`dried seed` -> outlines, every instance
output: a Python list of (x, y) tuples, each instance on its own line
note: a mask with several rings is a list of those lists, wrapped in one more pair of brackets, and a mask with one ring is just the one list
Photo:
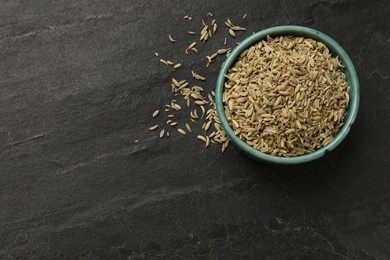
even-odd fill
[(158, 127), (158, 125), (154, 125), (154, 126), (147, 128), (151, 131), (153, 131), (157, 129)]
[(210, 145), (210, 139), (207, 135), (206, 137), (206, 146), (205, 144), (206, 148)]
[(215, 34), (217, 30), (217, 25), (218, 24), (214, 23), (213, 28), (213, 33)]
[(207, 141), (206, 137), (202, 136), (203, 135), (199, 135), (196, 137), (206, 143)]
[(192, 48), (196, 45), (196, 42), (194, 42), (190, 44), (187, 48), (185, 52), (187, 53), (185, 54), (188, 54), (188, 50)]
[(189, 124), (187, 123), (185, 124), (187, 131), (188, 129), (188, 132), (192, 133), (192, 130)]
[(196, 35), (196, 33), (192, 31), (188, 31), (186, 32), (190, 35)]
[(176, 43), (176, 40), (172, 38), (171, 34), (169, 34), (168, 37), (170, 41), (174, 43), (175, 41)]
[(195, 119), (195, 114), (194, 116), (193, 111), (190, 112), (190, 117), (193, 119)]
[(230, 19), (227, 19), (227, 21), (225, 21), (225, 25), (230, 28), (234, 26)]
[(177, 104), (173, 104), (172, 103), (171, 108), (177, 111), (181, 110), (181, 106)]
[(207, 131), (208, 131), (211, 125), (212, 121), (208, 121), (205, 126), (204, 130)]
[(186, 132), (183, 130), (179, 128), (177, 129), (180, 134), (185, 135), (186, 135)]
[(199, 118), (197, 112), (197, 110), (194, 110), (193, 113), (195, 119), (198, 119)]
[(192, 17), (191, 16), (187, 16), (187, 15), (183, 17), (183, 19), (192, 20)]
[(226, 53), (229, 49), (219, 49), (217, 52), (217, 54), (222, 54)]
[(328, 144), (332, 141), (333, 141), (333, 136), (330, 136), (324, 139), (322, 144), (324, 145), (324, 146)]
[(168, 125), (172, 126), (172, 127), (177, 125), (177, 122), (172, 122)]
[(208, 11), (207, 16), (213, 17), (213, 14), (209, 12)]
[(190, 49), (192, 51), (196, 53), (199, 53), (198, 49), (194, 47)]
[(244, 14), (242, 18), (242, 19), (246, 19), (247, 15), (248, 14)]
[(229, 29), (229, 34), (233, 37), (235, 37), (235, 34), (233, 30), (231, 29)]
[(196, 79), (203, 81), (207, 80), (206, 79), (206, 78), (200, 75), (193, 71), (190, 72), (192, 72), (192, 76)]
[(205, 113), (205, 109), (203, 105), (200, 106), (202, 111), (202, 115), (201, 117), (202, 119)]
[(159, 55), (159, 53), (155, 52), (155, 56), (158, 57)]
[(247, 29), (239, 26), (234, 26), (230, 28), (232, 29), (230, 30), (237, 31), (244, 31)]
[(202, 29), (200, 33), (201, 34), (209, 33), (208, 32), (208, 26), (205, 25)]
[(164, 63), (165, 65), (169, 65), (167, 61), (163, 59), (160, 59), (160, 62)]
[(207, 104), (207, 102), (205, 101), (198, 100), (194, 101), (195, 104), (200, 106), (203, 105)]
[(196, 42), (192, 42), (194, 43), (191, 43), (187, 49), (189, 49), (193, 48), (196, 44)]
[(180, 63), (176, 64), (174, 66), (175, 70), (176, 69), (181, 67), (183, 65)]
[(158, 116), (160, 112), (160, 110), (157, 110), (153, 112), (152, 117), (154, 118)]
[(172, 78), (172, 82), (175, 86), (179, 87), (180, 85), (178, 81), (174, 78)]
[(225, 145), (223, 144), (221, 148), (221, 153), (224, 153), (226, 149)]
[(199, 86), (194, 86), (192, 87), (193, 91), (197, 91), (202, 92), (203, 90), (203, 88)]
[(163, 137), (165, 133), (165, 129), (162, 129), (160, 132), (159, 136), (160, 136), (161, 139)]
[(206, 40), (206, 37), (208, 37), (208, 33), (207, 32), (203, 32), (205, 33), (202, 33), (199, 39), (200, 41), (204, 40), (202, 41)]

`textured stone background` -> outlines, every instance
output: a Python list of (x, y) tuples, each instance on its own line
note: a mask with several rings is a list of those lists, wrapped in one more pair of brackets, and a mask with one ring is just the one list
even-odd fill
[[(4, 1), (0, 5), (0, 259), (283, 259), (390, 259), (390, 142), (388, 137), (390, 122), (390, 6), (388, 1), (341, 0), (325, 1), (274, 1), (270, 0), (214, 1), (121, 0), (115, 1), (72, 0), (56, 1)], [(183, 50), (190, 40), (184, 33), (190, 29), (200, 30), (200, 19), (212, 11), (219, 22), (229, 17), (249, 30), (237, 38), (243, 39), (254, 31), (277, 25), (292, 24), (309, 26), (328, 34), (343, 46), (355, 64), (361, 82), (361, 104), (357, 121), (346, 140), (334, 151), (324, 158), (309, 164), (285, 167), (262, 164), (248, 159), (231, 146), (222, 156), (217, 146), (204, 150), (199, 140), (172, 134), (170, 138), (161, 140), (145, 129), (152, 124), (151, 113), (171, 100), (169, 81), (171, 77), (188, 78), (191, 66), (208, 78), (205, 88), (213, 89), (221, 57), (207, 71), (201, 58), (219, 48), (226, 33), (225, 29), (200, 48), (202, 54), (185, 56)], [(182, 57), (186, 66), (178, 73), (158, 62), (154, 56), (155, 51), (168, 58)], [(173, 46), (167, 39), (167, 33), (175, 34), (180, 41)], [(192, 23), (180, 19), (186, 14), (194, 16)], [(188, 119), (186, 114), (178, 118), (181, 125)], [(245, 13), (249, 14), (246, 21), (239, 18)]]

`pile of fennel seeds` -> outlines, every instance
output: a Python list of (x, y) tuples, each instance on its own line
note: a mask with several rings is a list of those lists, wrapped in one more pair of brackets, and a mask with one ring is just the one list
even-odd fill
[(347, 82), (343, 67), (338, 57), (334, 58), (327, 47), (322, 43), (311, 39), (300, 37), (279, 37), (273, 38), (269, 37), (252, 46), (242, 53), (239, 59), (228, 71), (224, 87), (223, 100), (225, 108), (225, 113), (234, 132), (239, 138), (258, 150), (272, 155), (288, 157), (310, 153), (330, 143), (341, 127), (348, 108), (350, 87)]

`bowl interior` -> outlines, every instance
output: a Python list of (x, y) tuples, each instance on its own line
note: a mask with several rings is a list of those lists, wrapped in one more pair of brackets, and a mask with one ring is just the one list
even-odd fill
[[(336, 148), (346, 136), (350, 130), (351, 125), (353, 124), (356, 118), (358, 110), (360, 96), (359, 91), (359, 84), (355, 68), (349, 57), (342, 47), (338, 43), (328, 36), (316, 30), (310, 28), (299, 26), (279, 26), (263, 30), (250, 36), (238, 45), (231, 53), (224, 63), (219, 74), (216, 87), (216, 97), (215, 101), (218, 114), (222, 126), (231, 140), (236, 145), (238, 149), (256, 160), (279, 164), (296, 164), (311, 161), (321, 157), (326, 153)], [(344, 66), (344, 72), (346, 75), (348, 84), (350, 85), (350, 99), (348, 108), (348, 112), (344, 120), (343, 126), (335, 136), (333, 141), (327, 145), (311, 153), (293, 157), (282, 157), (270, 155), (259, 151), (247, 144), (235, 135), (227, 120), (224, 110), (224, 106), (222, 100), (223, 91), (225, 80), (224, 76), (228, 70), (236, 61), (242, 52), (268, 35), (272, 37), (289, 35), (310, 38), (323, 43), (329, 48), (333, 56), (338, 56)]]

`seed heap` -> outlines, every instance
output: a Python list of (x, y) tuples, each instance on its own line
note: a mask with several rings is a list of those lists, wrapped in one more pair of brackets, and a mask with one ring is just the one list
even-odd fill
[(331, 142), (334, 136), (342, 126), (349, 102), (349, 86), (346, 80), (342, 65), (338, 58), (332, 57), (328, 49), (323, 43), (300, 37), (280, 37), (272, 38), (268, 36), (266, 40), (261, 41), (243, 52), (234, 66), (230, 68), (226, 76), (227, 80), (224, 87), (223, 100), (227, 118), (236, 135), (250, 145), (263, 152), (278, 156), (295, 156), (309, 153)]

